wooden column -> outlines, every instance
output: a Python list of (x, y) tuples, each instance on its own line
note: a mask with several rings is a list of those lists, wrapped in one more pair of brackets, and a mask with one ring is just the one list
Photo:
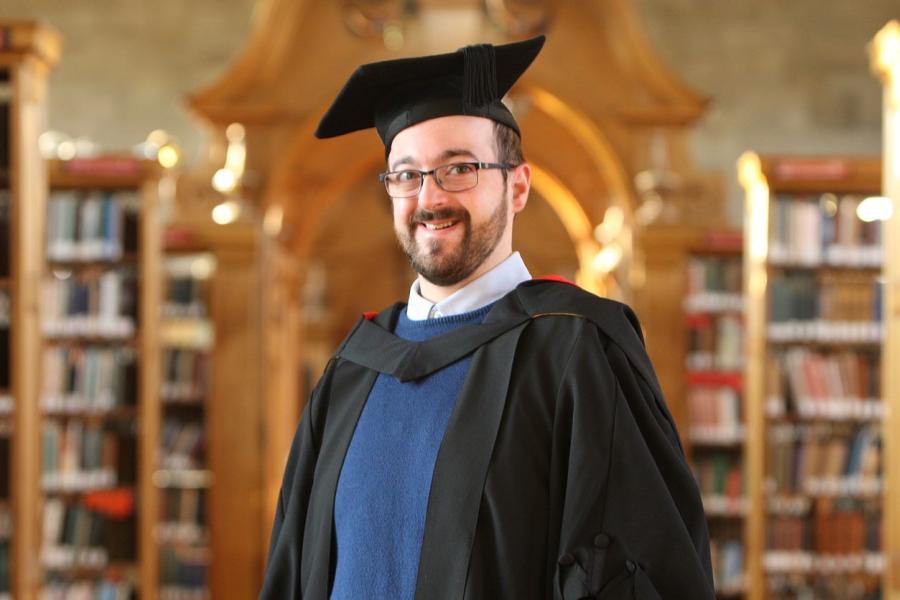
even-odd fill
[(883, 542), (887, 559), (883, 580), (883, 599), (888, 600), (900, 600), (900, 488), (900, 440), (897, 436), (900, 431), (900, 22), (892, 21), (877, 34), (870, 48), (873, 68), (884, 84), (883, 105), (883, 195), (891, 200), (894, 214), (883, 225), (884, 263), (884, 302), (883, 306), (885, 329), (882, 359), (882, 390), (887, 409), (882, 431), (884, 492)]
[(689, 441), (686, 437), (688, 430), (688, 416), (684, 381), (687, 338), (682, 302), (687, 293), (687, 266), (688, 254), (702, 236), (702, 229), (682, 226), (671, 226), (659, 225), (644, 229), (635, 238), (642, 267), (642, 274), (635, 287), (632, 303), (643, 326), (648, 351), (670, 410), (676, 421), (684, 448), (689, 451)]
[(46, 80), (49, 70), (59, 57), (60, 38), (54, 30), (32, 23), (12, 23), (0, 21), (0, 68), (8, 71), (12, 93), (10, 117), (11, 264), (11, 328), (10, 353), (11, 393), (15, 405), (11, 472), (12, 514), (14, 527), (12, 541), (12, 593), (19, 600), (29, 600), (37, 597), (40, 578), (39, 566), (41, 510), (40, 501), (40, 410), (39, 406), (41, 347), (39, 301), (45, 246), (44, 221), (48, 188), (47, 174), (37, 146), (38, 137), (45, 127)]
[(260, 418), (265, 402), (261, 377), (263, 359), (261, 305), (261, 266), (258, 230), (252, 225), (233, 224), (216, 228), (210, 236), (208, 245), (217, 259), (216, 271), (210, 287), (210, 309), (215, 323), (216, 341), (212, 352), (207, 441), (208, 464), (214, 475), (209, 501), (209, 525), (213, 552), (209, 575), (209, 589), (212, 598), (252, 598), (258, 595), (262, 580), (263, 548), (264, 535), (260, 515), (264, 510), (263, 503), (261, 462), (263, 429)]

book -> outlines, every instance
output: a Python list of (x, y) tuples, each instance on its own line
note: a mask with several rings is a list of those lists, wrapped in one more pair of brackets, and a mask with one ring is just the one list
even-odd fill
[(106, 413), (118, 407), (132, 407), (136, 404), (137, 388), (137, 367), (134, 349), (125, 347), (91, 346), (50, 346), (44, 350), (41, 404), (45, 414)]
[(70, 271), (54, 271), (53, 276), (43, 281), (42, 292), (43, 319), (42, 326), (44, 335), (50, 338), (109, 338), (116, 339), (127, 338), (135, 334), (137, 317), (136, 295), (137, 281), (136, 272), (130, 268), (91, 270), (74, 273)]
[(882, 264), (881, 235), (881, 226), (879, 222), (865, 223), (856, 216), (856, 211), (864, 196), (856, 194), (840, 195), (825, 193), (816, 195), (776, 195), (771, 203), (772, 225), (770, 233), (769, 260), (771, 265), (810, 267), (878, 267)]
[(101, 190), (53, 190), (48, 200), (47, 215), (47, 256), (50, 261), (68, 263), (103, 261), (120, 261), (127, 253), (136, 251), (136, 245), (130, 237), (136, 234), (130, 222), (138, 220), (137, 212), (138, 202), (136, 191), (126, 190), (111, 191)]
[(162, 363), (162, 372), (161, 397), (164, 402), (177, 403), (199, 403), (203, 401), (208, 388), (208, 353), (204, 351), (186, 348), (177, 348), (171, 347), (164, 349)]

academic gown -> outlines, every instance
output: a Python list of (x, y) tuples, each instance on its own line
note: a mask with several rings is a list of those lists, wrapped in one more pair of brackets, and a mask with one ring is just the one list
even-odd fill
[(403, 381), (418, 379), (473, 352), (472, 363), (439, 450), (430, 491), (415, 594), (415, 600), (714, 599), (707, 530), (699, 494), (644, 345), (637, 318), (627, 306), (558, 281), (531, 280), (497, 301), (481, 325), (467, 326), (423, 342), (408, 342), (391, 333), (403, 305), (398, 303), (374, 317), (361, 318), (330, 361), (306, 407), (291, 448), (279, 497), (261, 599), (328, 599), (336, 558), (333, 510), (338, 477), (359, 416), (378, 373), (389, 373)]

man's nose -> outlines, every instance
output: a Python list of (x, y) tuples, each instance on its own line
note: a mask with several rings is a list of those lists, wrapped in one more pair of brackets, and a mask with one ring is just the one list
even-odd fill
[(418, 203), (420, 207), (432, 210), (446, 204), (448, 193), (439, 186), (433, 174), (429, 174), (424, 177), (418, 197)]

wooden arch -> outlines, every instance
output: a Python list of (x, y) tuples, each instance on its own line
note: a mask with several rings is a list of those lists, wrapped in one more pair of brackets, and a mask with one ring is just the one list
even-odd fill
[[(317, 141), (310, 132), (349, 72), (362, 62), (451, 50), (466, 42), (483, 41), (503, 42), (511, 39), (486, 19), (467, 21), (475, 24), (462, 33), (456, 27), (436, 32), (413, 21), (408, 24), (402, 48), (390, 51), (381, 40), (356, 36), (347, 24), (346, 1), (322, 0), (260, 0), (253, 28), (244, 51), (220, 79), (189, 97), (191, 107), (219, 129), (236, 120), (247, 126), (248, 170), (258, 185), (247, 191), (260, 206), (282, 205), (290, 243), (299, 259), (307, 253), (323, 212), (336, 189), (372, 172), (383, 151), (372, 133), (353, 134), (337, 140)], [(528, 155), (553, 181), (564, 182), (592, 226), (599, 223), (608, 205), (617, 203), (630, 218), (637, 202), (631, 181), (636, 173), (646, 166), (648, 137), (662, 131), (676, 151), (671, 160), (677, 170), (692, 171), (687, 158), (677, 153), (685, 128), (703, 114), (707, 101), (675, 78), (660, 62), (644, 38), (629, 0), (547, 0), (547, 44), (542, 54), (511, 95), (522, 122)], [(482, 3), (472, 0), (420, 0), (420, 21), (428, 11), (445, 14), (479, 13)]]

